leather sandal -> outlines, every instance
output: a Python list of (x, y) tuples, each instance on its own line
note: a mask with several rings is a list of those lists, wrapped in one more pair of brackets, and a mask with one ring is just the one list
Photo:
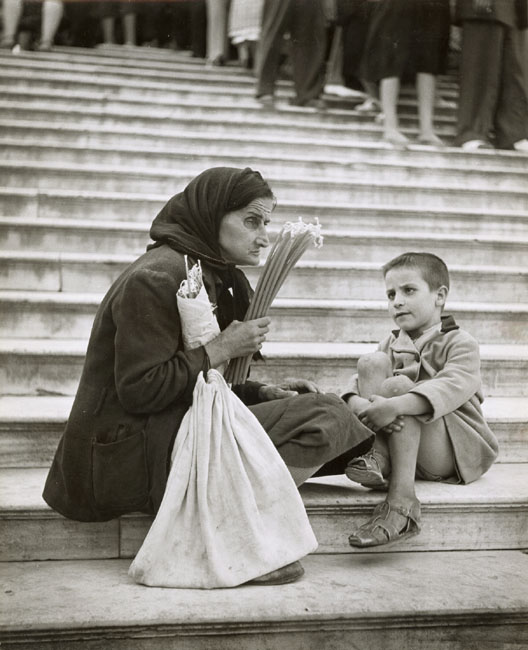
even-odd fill
[(389, 481), (383, 477), (378, 459), (375, 454), (371, 451), (350, 461), (345, 470), (346, 476), (351, 480), (365, 487), (376, 490), (381, 490), (386, 491), (389, 485)]
[[(370, 520), (361, 526), (356, 532), (349, 536), (349, 545), (356, 547), (368, 547), (384, 545), (411, 537), (416, 535), (421, 531), (420, 522), (420, 502), (416, 499), (409, 508), (404, 508), (385, 501), (376, 507)], [(397, 528), (391, 520), (391, 512), (395, 512), (407, 518), (407, 521), (403, 528)]]
[(278, 585), (285, 584), (296, 581), (298, 579), (304, 574), (304, 569), (302, 565), (299, 561), (296, 561), (278, 569), (251, 580), (246, 583), (248, 585)]

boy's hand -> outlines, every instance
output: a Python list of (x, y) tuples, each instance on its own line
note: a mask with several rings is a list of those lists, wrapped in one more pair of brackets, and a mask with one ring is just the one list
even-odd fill
[(357, 415), (364, 425), (376, 432), (388, 428), (387, 432), (397, 431), (401, 429), (401, 419), (400, 414), (397, 409), (391, 398), (385, 398), (374, 394), (370, 399), (371, 404)]

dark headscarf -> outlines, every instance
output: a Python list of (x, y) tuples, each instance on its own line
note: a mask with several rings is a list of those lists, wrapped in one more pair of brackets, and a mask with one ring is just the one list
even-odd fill
[(217, 167), (206, 170), (192, 180), (183, 191), (170, 199), (155, 218), (151, 227), (150, 236), (154, 243), (148, 246), (148, 250), (165, 244), (195, 260), (199, 259), (207, 265), (213, 268), (221, 281), (221, 289), (217, 291), (218, 317), (220, 328), (224, 329), (233, 319), (243, 320), (252, 295), (252, 289), (244, 273), (222, 258), (218, 238), (221, 219), (229, 212), (241, 209), (257, 198), (273, 197), (271, 189), (259, 173), (248, 168), (242, 169), (223, 167)]

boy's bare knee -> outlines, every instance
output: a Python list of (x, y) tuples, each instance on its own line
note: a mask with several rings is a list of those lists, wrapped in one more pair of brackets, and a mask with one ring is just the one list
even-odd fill
[(380, 395), (387, 398), (398, 396), (408, 393), (415, 385), (415, 383), (405, 375), (397, 375), (387, 379), (382, 383)]
[(378, 351), (361, 356), (358, 360), (357, 366), (358, 376), (370, 377), (374, 375), (381, 375), (387, 377), (392, 374), (392, 369), (390, 359), (384, 352)]

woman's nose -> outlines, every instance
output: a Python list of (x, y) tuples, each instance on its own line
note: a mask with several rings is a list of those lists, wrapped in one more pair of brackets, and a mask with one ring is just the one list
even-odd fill
[(268, 234), (267, 230), (264, 226), (262, 227), (261, 227), (258, 234), (257, 239), (258, 244), (262, 247), (268, 247), (270, 243)]

